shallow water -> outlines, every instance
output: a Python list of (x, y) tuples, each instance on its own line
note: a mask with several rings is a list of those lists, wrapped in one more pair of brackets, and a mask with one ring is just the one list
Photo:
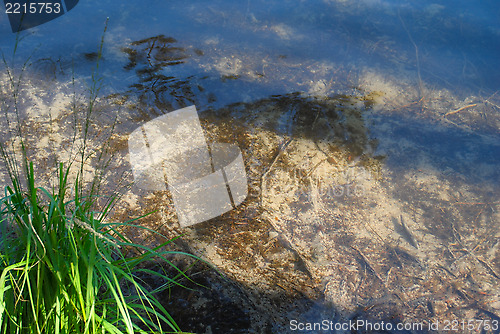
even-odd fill
[[(46, 58), (63, 62), (75, 61), (76, 71), (89, 72), (79, 62), (82, 55), (96, 52), (106, 19), (109, 18), (104, 55), (106, 76), (115, 89), (123, 91), (132, 80), (123, 70), (126, 60), (122, 50), (128, 43), (160, 35), (172, 37), (179, 41), (178, 47), (202, 50), (204, 55), (190, 60), (172, 70), (177, 78), (229, 75), (240, 76), (242, 80), (231, 82), (226, 87), (232, 91), (226, 99), (241, 97), (241, 92), (252, 81), (253, 95), (246, 97), (250, 99), (299, 90), (304, 91), (312, 88), (308, 81), (332, 80), (336, 69), (340, 67), (355, 72), (373, 68), (382, 73), (387, 71), (411, 78), (415, 83), (418, 68), (422, 80), (433, 87), (461, 90), (466, 87), (475, 91), (479, 90), (495, 92), (499, 85), (499, 8), (494, 1), (486, 1), (478, 5), (468, 1), (439, 1), (422, 1), (417, 4), (400, 1), (359, 1), (353, 2), (331, 1), (304, 2), (286, 1), (244, 1), (237, 3), (225, 1), (194, 1), (187, 5), (179, 1), (151, 1), (146, 7), (131, 1), (122, 1), (119, 5), (112, 1), (89, 1), (78, 5), (75, 12), (71, 12), (51, 22), (22, 33), (23, 41), (17, 57), (23, 59), (38, 47), (33, 59)], [(11, 54), (16, 35), (9, 32), (8, 20), (3, 15), (0, 27), (0, 46), (8, 59)]]
[[(249, 198), (238, 210), (185, 230), (179, 229), (167, 193), (144, 193), (136, 188), (127, 193), (124, 216), (159, 209), (158, 216), (146, 222), (169, 236), (185, 233), (187, 247), (215, 265), (232, 280), (228, 304), (241, 303), (248, 331), (289, 332), (289, 320), (309, 321), (359, 319), (426, 322), (463, 318), (499, 320), (500, 222), (499, 206), (500, 174), (500, 5), (495, 1), (385, 1), (381, 0), (333, 1), (155, 1), (81, 1), (72, 11), (53, 21), (21, 33), (15, 56), (16, 35), (11, 33), (5, 14), (0, 18), (0, 48), (9, 66), (18, 70), (30, 56), (20, 99), (21, 114), (33, 122), (33, 140), (43, 152), (46, 135), (62, 146), (67, 142), (67, 114), (74, 94), (84, 101), (107, 20), (99, 72), (102, 77), (102, 113), (96, 116), (98, 124), (108, 124), (118, 108), (115, 172), (128, 171), (126, 136), (138, 126), (166, 112), (195, 103), (208, 139), (237, 143), (242, 150), (248, 175)], [(44, 129), (51, 118), (59, 122), (60, 132)], [(2, 83), (3, 103), (10, 99), (5, 76)], [(244, 297), (232, 292), (235, 285)], [(44, 162), (49, 153), (38, 155)]]

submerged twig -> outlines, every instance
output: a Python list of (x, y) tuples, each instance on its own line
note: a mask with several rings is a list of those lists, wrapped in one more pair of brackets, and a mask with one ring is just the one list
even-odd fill
[(381, 283), (385, 286), (385, 283), (377, 272), (374, 268), (370, 263), (364, 254), (357, 248), (353, 246), (351, 246), (351, 248), (358, 252), (358, 253), (365, 264), (366, 267), (379, 279)]
[(267, 169), (263, 174), (261, 178), (261, 185), (260, 202), (262, 207), (262, 202), (264, 189), (263, 189), (265, 178), (266, 180), (267, 176), (274, 166), (276, 162), (281, 155), (286, 149), (293, 139), (294, 138), (289, 138), (285, 143), (281, 145), (277, 153), (271, 163)]
[[(472, 252), (468, 247), (463, 244), (461, 240), (462, 238), (460, 234), (458, 232), (453, 224), (452, 223), (452, 227), (455, 235), (454, 234), (455, 239), (465, 252), (471, 256), (478, 262), (483, 265), (492, 276), (498, 279), (500, 279), (500, 275), (496, 273), (489, 263), (484, 260), (481, 259)], [(473, 248), (476, 249), (477, 246)], [(453, 261), (456, 262), (457, 260)]]
[(491, 96), (484, 100), (487, 102), (496, 107), (500, 109), (500, 106), (490, 101), (490, 99), (496, 95), (499, 91), (496, 91), (496, 92), (491, 95)]
[(451, 111), (445, 114), (444, 116), (448, 116), (459, 112), (466, 109), (477, 106), (477, 104), (470, 104), (466, 106), (465, 106), (453, 111)]
[(500, 277), (489, 264), (485, 261), (476, 256), (471, 253), (470, 254), (480, 263), (489, 271), (491, 275), (498, 279), (500, 279)]
[(409, 30), (406, 25), (401, 16), (398, 7), (398, 17), (401, 22), (403, 27), (407, 34), (410, 41), (414, 47), (415, 51), (416, 63), (417, 68), (418, 84), (418, 85), (420, 97), (422, 100), (424, 96), (422, 79), (421, 78), (421, 74), (419, 56), (418, 46), (417, 45), (413, 39)]

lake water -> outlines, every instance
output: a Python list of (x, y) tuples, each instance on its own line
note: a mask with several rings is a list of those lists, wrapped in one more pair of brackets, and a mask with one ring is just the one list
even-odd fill
[[(495, 1), (483, 1), (479, 5), (470, 1), (418, 1), (362, 1), (315, 1), (307, 2), (285, 1), (196, 1), (188, 3), (173, 1), (152, 1), (146, 6), (130, 1), (115, 2), (107, 1), (81, 3), (71, 12), (51, 22), (21, 33), (23, 40), (18, 52), (18, 59), (23, 59), (38, 47), (33, 59), (49, 58), (55, 61), (68, 62), (74, 60), (77, 73), (88, 73), (77, 60), (85, 54), (97, 51), (106, 20), (110, 18), (104, 49), (104, 70), (109, 83), (117, 90), (124, 90), (132, 80), (122, 70), (127, 61), (121, 49), (131, 42), (160, 35), (176, 38), (176, 47), (201, 50), (204, 55), (188, 60), (181, 66), (168, 70), (181, 80), (191, 75), (199, 79), (208, 77), (210, 89), (233, 90), (220, 104), (241, 100), (241, 92), (252, 88), (249, 99), (284, 93), (310, 90), (316, 86), (308, 81), (331, 81), (336, 69), (345, 67), (355, 75), (364, 70), (374, 70), (381, 74), (394, 73), (417, 83), (418, 70), (424, 83), (434, 88), (446, 88), (466, 94), (472, 92), (495, 93), (500, 83), (499, 7)], [(0, 27), (0, 45), (7, 58), (11, 55), (15, 37), (10, 31), (6, 15), (2, 15)], [(242, 79), (223, 85), (209, 80), (222, 74), (240, 75)]]
[[(99, 69), (102, 103), (112, 110), (114, 98), (122, 101), (117, 132), (124, 137), (142, 123), (166, 112), (195, 103), (208, 137), (238, 143), (243, 152), (249, 180), (249, 198), (239, 211), (191, 228), (186, 232), (177, 228), (175, 215), (167, 213), (164, 195), (129, 193), (130, 208), (140, 212), (152, 209), (163, 210), (159, 219), (173, 226), (165, 234), (185, 233), (190, 249), (218, 267), (244, 291), (244, 303), (231, 291), (228, 298), (242, 303), (253, 326), (239, 330), (287, 332), (293, 319), (312, 323), (327, 319), (338, 322), (363, 318), (417, 323), (458, 319), (500, 320), (500, 297), (500, 3), (494, 0), (472, 1), (297, 0), (191, 1), (163, 0), (141, 1), (83, 1), (62, 17), (16, 35), (11, 32), (6, 14), (0, 15), (0, 48), (9, 67), (19, 70), (29, 57), (22, 102), (28, 117), (62, 116), (72, 94), (86, 95), (103, 35), (104, 40)], [(126, 149), (117, 147), (117, 154), (126, 159)], [(14, 56), (16, 37), (20, 40)], [(361, 190), (354, 197), (351, 189)]]

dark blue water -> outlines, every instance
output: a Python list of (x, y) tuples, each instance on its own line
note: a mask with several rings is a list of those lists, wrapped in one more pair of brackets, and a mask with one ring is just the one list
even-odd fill
[[(105, 39), (103, 73), (112, 87), (118, 91), (126, 89), (135, 79), (122, 68), (126, 63), (126, 55), (120, 50), (131, 42), (158, 35), (173, 36), (180, 46), (201, 49), (206, 56), (167, 70), (177, 78), (185, 78), (189, 76), (212, 77), (222, 74), (209, 64), (223, 56), (234, 56), (243, 62), (239, 74), (242, 79), (226, 85), (207, 83), (214, 91), (231, 89), (232, 93), (226, 95), (219, 92), (221, 104), (287, 92), (308, 90), (307, 80), (331, 80), (336, 68), (352, 71), (353, 75), (366, 68), (374, 69), (381, 73), (402, 73), (416, 81), (419, 71), (422, 80), (431, 87), (452, 89), (461, 93), (495, 92), (500, 86), (500, 5), (494, 1), (420, 1), (416, 2), (396, 1), (255, 1), (163, 1), (133, 1), (82, 1), (66, 15), (38, 27), (20, 33), (21, 43), (17, 53), (18, 62), (32, 54), (32, 59), (48, 58), (68, 63), (74, 61), (76, 74), (86, 75), (89, 69), (81, 60), (83, 54), (97, 51), (107, 18), (109, 22)], [(0, 21), (0, 47), (7, 59), (11, 57), (16, 36), (11, 31), (4, 13)], [(246, 70), (264, 72), (264, 79), (244, 76)], [(315, 67), (325, 68), (322, 73), (310, 73)], [(249, 91), (249, 84), (252, 88), (250, 97), (241, 92)], [(334, 89), (344, 89), (338, 83)]]

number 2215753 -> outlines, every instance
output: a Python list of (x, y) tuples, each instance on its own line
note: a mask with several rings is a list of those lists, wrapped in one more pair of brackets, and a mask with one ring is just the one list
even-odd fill
[(52, 2), (42, 2), (26, 3), (12, 2), (5, 2), (6, 14), (50, 14), (52, 13), (57, 14), (61, 13), (62, 9), (61, 7), (61, 3), (56, 2), (50, 3)]

